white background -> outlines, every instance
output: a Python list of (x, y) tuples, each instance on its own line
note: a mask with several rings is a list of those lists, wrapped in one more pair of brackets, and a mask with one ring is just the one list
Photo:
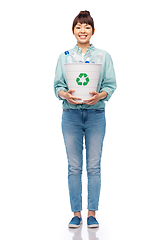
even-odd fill
[[(78, 1), (60, 1), (54, 0), (41, 1), (37, 0), (21, 1), (7, 1), (0, 2), (0, 116), (0, 240), (13, 239), (68, 240), (72, 239), (109, 240), (166, 239), (166, 134), (166, 96), (165, 91), (166, 83), (166, 42), (165, 25), (166, 21), (165, 8), (165, 2), (161, 0), (155, 1), (146, 0)], [(62, 111), (61, 102), (55, 97), (53, 89), (54, 72), (59, 54), (75, 46), (76, 40), (72, 34), (71, 28), (73, 20), (80, 10), (89, 10), (95, 22), (96, 32), (91, 41), (96, 47), (108, 51), (112, 57), (116, 74), (118, 87), (106, 107), (107, 129), (104, 145), (102, 161), (102, 186), (99, 210), (97, 217), (101, 228), (96, 232), (88, 232), (86, 225), (86, 173), (84, 165), (83, 184), (83, 228), (78, 232), (69, 232), (67, 226), (72, 216), (69, 203), (67, 179), (67, 160), (61, 132), (61, 117)]]

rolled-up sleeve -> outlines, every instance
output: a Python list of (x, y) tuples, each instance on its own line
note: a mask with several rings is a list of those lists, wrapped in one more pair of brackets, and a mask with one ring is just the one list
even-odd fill
[(61, 55), (58, 60), (55, 72), (54, 85), (54, 91), (56, 96), (59, 100), (63, 100), (64, 99), (60, 98), (58, 94), (60, 93), (58, 92), (62, 90), (66, 92), (68, 91), (68, 87), (64, 78), (63, 73), (62, 66), (62, 62)]
[(113, 65), (113, 62), (110, 55), (107, 52), (105, 62), (104, 77), (102, 81), (101, 88), (100, 87), (100, 92), (104, 91), (107, 92), (107, 96), (104, 100), (104, 101), (108, 101), (117, 87), (115, 73)]

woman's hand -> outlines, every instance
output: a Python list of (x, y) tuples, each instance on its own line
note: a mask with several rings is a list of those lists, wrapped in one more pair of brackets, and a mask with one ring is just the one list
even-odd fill
[(63, 98), (61, 99), (66, 99), (69, 103), (74, 105), (78, 104), (82, 104), (82, 102), (75, 101), (78, 100), (83, 100), (80, 98), (74, 97), (71, 93), (75, 91), (76, 90), (71, 89), (66, 92), (64, 91), (59, 91), (59, 97)]
[(101, 99), (103, 99), (107, 97), (107, 93), (104, 91), (100, 93), (93, 91), (94, 92), (90, 92), (88, 93), (93, 94), (93, 97), (87, 100), (84, 100), (83, 103), (89, 105), (94, 105)]

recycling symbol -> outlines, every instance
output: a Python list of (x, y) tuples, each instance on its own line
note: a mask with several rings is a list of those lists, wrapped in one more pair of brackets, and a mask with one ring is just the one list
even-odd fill
[(89, 78), (87, 74), (85, 73), (80, 73), (79, 77), (76, 79), (77, 84), (80, 85), (86, 86), (89, 82)]

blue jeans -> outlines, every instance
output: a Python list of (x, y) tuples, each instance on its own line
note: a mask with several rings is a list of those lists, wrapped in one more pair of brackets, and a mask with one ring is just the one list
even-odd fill
[(103, 142), (105, 134), (106, 121), (105, 120), (105, 108), (101, 109), (83, 109), (79, 110), (73, 109), (64, 109), (62, 117), (62, 129), (66, 150), (68, 161), (68, 183), (70, 199), (71, 208), (72, 212), (77, 212), (82, 210), (82, 177), (83, 155), (83, 139), (85, 136), (86, 158), (86, 165), (88, 180), (88, 210), (92, 210), (94, 211), (98, 210), (99, 198), (100, 194), (101, 182), (101, 169), (100, 167), (102, 151)]

